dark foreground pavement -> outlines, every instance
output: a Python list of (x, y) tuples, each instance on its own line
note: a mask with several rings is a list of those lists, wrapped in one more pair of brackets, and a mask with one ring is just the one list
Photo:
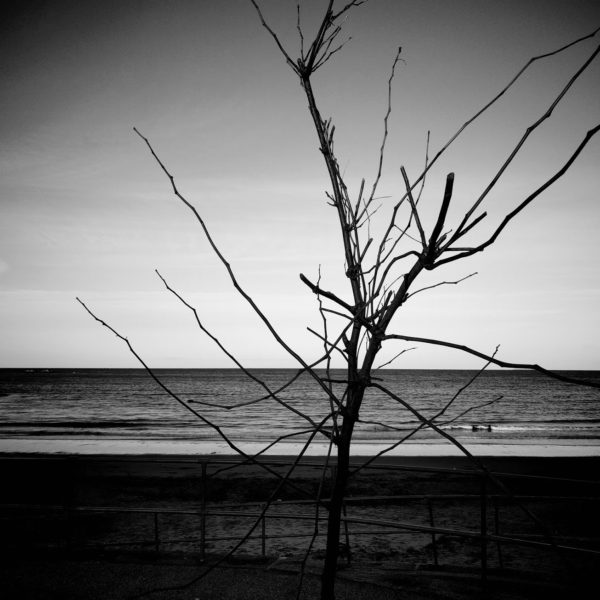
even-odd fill
[[(282, 600), (296, 599), (299, 565), (279, 561), (262, 564), (225, 564), (216, 568), (203, 578), (197, 579), (206, 566), (183, 560), (153, 560), (141, 557), (50, 557), (46, 555), (34, 557), (5, 556), (0, 564), (0, 597), (4, 600), (120, 600), (139, 598), (154, 600)], [(477, 574), (458, 571), (429, 571), (383, 572), (374, 565), (373, 569), (350, 570), (341, 572), (336, 589), (339, 600), (461, 600), (485, 598), (489, 600), (548, 600), (562, 598), (577, 591), (570, 586), (547, 586), (541, 581), (490, 574), (485, 592)], [(317, 573), (311, 572), (305, 575), (301, 600), (319, 599), (319, 578)]]
[[(194, 581), (202, 571), (202, 566), (179, 564), (157, 564), (134, 562), (113, 562), (102, 560), (39, 560), (25, 562), (4, 562), (0, 570), (0, 596), (5, 600), (19, 599), (36, 600), (115, 600), (141, 598), (156, 600), (215, 600), (219, 599), (254, 600), (282, 600), (296, 598), (298, 574), (259, 566), (226, 566), (217, 568), (199, 581)], [(403, 597), (396, 590), (356, 581), (340, 581), (338, 588), (341, 598), (390, 600)], [(306, 599), (318, 598), (319, 580), (313, 573), (305, 577), (301, 598)]]

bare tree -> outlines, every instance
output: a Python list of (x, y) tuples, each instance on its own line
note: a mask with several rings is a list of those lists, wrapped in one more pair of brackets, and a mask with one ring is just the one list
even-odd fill
[[(313, 281), (301, 273), (300, 279), (317, 297), (323, 332), (312, 331), (323, 343), (323, 354), (314, 361), (306, 361), (281, 336), (247, 290), (240, 284), (230, 264), (213, 239), (201, 215), (179, 190), (172, 174), (161, 160), (148, 139), (135, 129), (169, 180), (176, 197), (191, 210), (216, 255), (224, 266), (236, 291), (246, 300), (278, 343), (298, 363), (299, 371), (289, 383), (275, 390), (242, 365), (202, 323), (196, 310), (159, 275), (164, 284), (193, 314), (198, 326), (253, 380), (263, 387), (265, 395), (250, 402), (273, 399), (306, 423), (308, 438), (298, 459), (318, 434), (329, 440), (329, 451), (337, 460), (336, 475), (326, 507), (328, 514), (326, 552), (322, 575), (322, 599), (333, 599), (343, 506), (350, 474), (351, 444), (367, 389), (376, 389), (416, 417), (418, 426), (389, 450), (423, 428), (431, 428), (455, 445), (467, 456), (471, 456), (467, 449), (441, 428), (445, 414), (460, 392), (433, 417), (426, 417), (413, 406), (373, 377), (380, 351), (387, 341), (396, 340), (442, 346), (468, 353), (496, 366), (535, 370), (560, 381), (597, 387), (596, 383), (577, 380), (532, 364), (510, 362), (455, 342), (406, 335), (390, 330), (393, 319), (410, 297), (429, 288), (462, 282), (442, 280), (415, 290), (416, 283), (424, 273), (473, 256), (498, 241), (506, 227), (532, 202), (567, 172), (599, 129), (600, 124), (590, 129), (578, 145), (567, 152), (563, 165), (492, 226), (491, 233), (477, 237), (478, 227), (488, 216), (484, 209), (485, 201), (507, 169), (517, 158), (525, 142), (543, 122), (552, 117), (554, 110), (598, 54), (600, 47), (596, 47), (532, 124), (527, 128), (489, 182), (456, 223), (448, 224), (449, 209), (453, 199), (454, 173), (449, 173), (433, 221), (425, 222), (420, 208), (427, 175), (457, 138), (514, 85), (533, 63), (556, 56), (572, 46), (594, 37), (598, 30), (553, 51), (531, 58), (506, 86), (458, 129), (438, 151), (429, 158), (429, 143), (423, 171), (411, 179), (405, 168), (400, 167), (405, 189), (383, 219), (382, 235), (372, 235), (387, 138), (393, 80), (401, 54), (400, 48), (393, 60), (388, 83), (388, 101), (376, 175), (369, 186), (363, 178), (357, 193), (352, 193), (334, 151), (335, 127), (331, 119), (322, 116), (313, 83), (314, 73), (330, 65), (344, 46), (343, 33), (344, 18), (367, 0), (353, 0), (336, 7), (334, 0), (329, 0), (313, 38), (309, 39), (302, 25), (298, 3), (297, 31), (300, 43), (299, 55), (291, 54), (269, 23), (256, 0), (251, 0), (259, 19), (303, 89), (329, 180), (328, 201), (336, 213), (350, 300), (327, 289), (320, 279)], [(320, 388), (329, 407), (326, 419), (316, 420), (285, 402), (279, 394), (302, 373), (308, 373)], [(257, 461), (257, 456), (248, 456), (199, 410), (193, 409), (163, 384), (133, 348), (127, 339), (97, 317), (84, 305), (91, 315), (117, 335), (163, 388), (185, 407), (210, 426), (238, 453), (250, 461)], [(329, 368), (333, 353), (344, 358), (345, 378), (335, 381)], [(284, 477), (279, 476), (281, 485), (293, 474), (294, 464)], [(483, 472), (485, 467), (471, 457)], [(317, 511), (324, 505), (317, 501)], [(236, 406), (243, 409), (249, 402)]]

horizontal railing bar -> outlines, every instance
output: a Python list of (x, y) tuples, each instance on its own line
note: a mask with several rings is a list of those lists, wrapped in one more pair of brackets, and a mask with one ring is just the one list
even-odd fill
[[(8, 503), (0, 505), (0, 509), (19, 510), (35, 510), (62, 511), (68, 508), (75, 511), (80, 510), (115, 512), (130, 512), (172, 514), (202, 514), (201, 509), (172, 509), (161, 507), (135, 507), (95, 506), (75, 506), (35, 504), (21, 504)], [(427, 500), (480, 500), (481, 494), (417, 494), (413, 495), (385, 496), (349, 496), (344, 500), (347, 505), (365, 502), (414, 501)], [(546, 501), (580, 501), (589, 502), (598, 501), (599, 497), (591, 496), (565, 496), (543, 495), (515, 495), (509, 498), (503, 495), (490, 494), (486, 496), (490, 501), (501, 500), (511, 504), (513, 500)], [(274, 507), (288, 505), (313, 505), (318, 503), (314, 500), (299, 500), (276, 500), (270, 504)], [(265, 501), (253, 501), (254, 502), (224, 504), (213, 502), (222, 508), (248, 507), (265, 505)], [(327, 505), (328, 500), (324, 499), (319, 503)], [(210, 500), (206, 506), (212, 506)]]
[[(217, 459), (190, 457), (167, 458), (161, 457), (153, 458), (129, 456), (100, 457), (87, 455), (75, 456), (77, 455), (56, 457), (46, 455), (26, 456), (22, 455), (16, 456), (7, 455), (0, 457), (0, 462), (13, 461), (38, 461), (83, 463), (87, 462), (106, 463), (176, 464), (199, 465), (203, 463), (207, 465), (230, 465), (245, 466), (250, 465), (279, 466), (288, 466), (295, 464), (293, 460), (277, 459), (249, 461), (223, 458)], [(482, 472), (475, 468), (436, 467), (428, 466), (388, 464), (376, 464), (372, 463), (366, 467), (370, 470), (392, 470), (422, 472), (460, 474), (475, 476), (484, 476)], [(493, 475), (499, 477), (511, 477), (538, 480), (540, 479), (597, 485), (600, 485), (600, 479), (590, 479), (567, 478), (544, 475), (538, 475), (522, 473), (512, 473), (489, 471)], [(297, 466), (322, 469), (323, 463), (319, 461), (319, 457), (309, 458), (304, 457)], [(362, 463), (350, 463), (350, 470), (362, 467)], [(336, 466), (336, 459), (330, 459), (330, 466)]]
[[(476, 531), (421, 525), (396, 521), (380, 520), (352, 517), (343, 517), (341, 522), (369, 525), (377, 527), (386, 527), (429, 534), (433, 533), (473, 539), (482, 539), (481, 533)], [(491, 542), (558, 549), (600, 555), (600, 550), (561, 545), (497, 534), (488, 534), (482, 537)], [(86, 512), (129, 513), (156, 514), (183, 514), (200, 516), (201, 511), (179, 511), (172, 509), (163, 510), (147, 509), (141, 508), (137, 509), (113, 507), (54, 507), (58, 511)], [(262, 513), (243, 513), (235, 511), (217, 511), (215, 512), (206, 512), (205, 516), (220, 516), (258, 519), (263, 517)], [(315, 520), (315, 514), (295, 514), (273, 514), (263, 515), (270, 519)], [(319, 521), (326, 521), (326, 516), (319, 517)]]

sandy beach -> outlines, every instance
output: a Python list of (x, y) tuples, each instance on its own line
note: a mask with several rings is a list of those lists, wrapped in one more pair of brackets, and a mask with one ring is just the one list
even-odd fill
[[(239, 598), (228, 572), (249, 577), (285, 576), (295, 581), (303, 559), (309, 580), (316, 580), (323, 557), (324, 539), (320, 534), (308, 550), (315, 528), (317, 490), (325, 500), (334, 464), (324, 471), (319, 457), (307, 457), (294, 470), (288, 482), (282, 485), (280, 477), (289, 471), (290, 456), (269, 456), (262, 465), (241, 464), (232, 456), (146, 455), (77, 456), (4, 454), (1, 459), (5, 565), (2, 570), (2, 587), (19, 597), (52, 597), (44, 594), (74, 580), (68, 576), (60, 585), (55, 576), (63, 568), (70, 574), (86, 568), (92, 573), (80, 583), (100, 576), (101, 569), (116, 569), (129, 561), (155, 565), (154, 577), (168, 569), (170, 585), (185, 583), (235, 549), (235, 553), (210, 575), (222, 582), (195, 586), (205, 597)], [(592, 576), (600, 565), (599, 471), (600, 457), (482, 457), (485, 467), (496, 474), (492, 481), (483, 479), (466, 458), (452, 456), (384, 457), (354, 475), (349, 488), (342, 542), (349, 551), (342, 558), (340, 576), (354, 585), (379, 585), (391, 592), (425, 589), (431, 598), (437, 585), (448, 599), (480, 594), (482, 565), (497, 594), (511, 588), (510, 598), (546, 597), (576, 588)], [(162, 587), (151, 578), (126, 584), (127, 593)], [(62, 597), (91, 597), (90, 592), (64, 588)], [(320, 532), (325, 524), (326, 505), (318, 508)], [(208, 590), (221, 590), (218, 596), (206, 595)], [(366, 460), (355, 457), (356, 468)], [(480, 535), (483, 531), (488, 541), (482, 545)], [(235, 547), (249, 533), (247, 541)], [(195, 597), (190, 595), (153, 597)], [(360, 597), (355, 589), (350, 597)]]

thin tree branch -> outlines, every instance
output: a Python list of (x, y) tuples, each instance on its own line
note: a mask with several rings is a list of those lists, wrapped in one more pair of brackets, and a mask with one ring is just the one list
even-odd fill
[(410, 404), (380, 384), (372, 382), (371, 386), (379, 389), (403, 406), (409, 411), (424, 425), (428, 426), (437, 432), (441, 436), (446, 439), (470, 459), (477, 469), (513, 500), (517, 503), (527, 516), (540, 527), (549, 543), (555, 548), (557, 548), (552, 532), (548, 528), (534, 513), (521, 503), (518, 500), (507, 486), (493, 473), (492, 473), (480, 459), (472, 454), (467, 448), (454, 437), (443, 430), (432, 420), (428, 419), (417, 410)]
[[(307, 421), (313, 427), (317, 425), (310, 416), (300, 411), (279, 398), (277, 394), (269, 388), (267, 384), (261, 379), (245, 368), (243, 364), (221, 343), (219, 339), (210, 332), (203, 324), (200, 319), (196, 308), (190, 304), (177, 292), (172, 288), (158, 270), (154, 270), (163, 283), (168, 291), (169, 291), (185, 306), (192, 311), (196, 322), (198, 326), (219, 348), (247, 377), (262, 387), (267, 392), (267, 396), (260, 400), (272, 399), (287, 410)], [(331, 395), (334, 395), (331, 390)]]
[(106, 322), (95, 315), (81, 299), (77, 297), (76, 299), (91, 317), (114, 334), (118, 338), (126, 344), (130, 352), (159, 386), (165, 392), (180, 405), (206, 425), (213, 429), (222, 440), (237, 454), (243, 457), (248, 461), (261, 467), (271, 474), (280, 477), (278, 473), (257, 461), (250, 455), (246, 453), (233, 442), (229, 438), (218, 425), (215, 424), (200, 413), (191, 407), (167, 386), (154, 372), (134, 349), (132, 345), (126, 337), (122, 335)]
[[(300, 40), (300, 54), (302, 61), (304, 58), (304, 38), (301, 26), (301, 17), (300, 0), (297, 3), (297, 29)], [(260, 17), (260, 11), (258, 11), (259, 15)]]
[(426, 174), (428, 169), (429, 159), (430, 132), (429, 129), (427, 133), (426, 142), (425, 155), (423, 176), (421, 180), (421, 184), (416, 200), (416, 204), (419, 204), (425, 186), (426, 180)]
[(462, 418), (469, 413), (489, 406), (499, 401), (505, 397), (501, 395), (492, 400), (473, 406), (469, 407), (459, 414), (451, 419), (444, 421), (439, 424), (442, 426), (446, 426), (457, 421)]
[(392, 108), (392, 85), (395, 74), (395, 70), (400, 58), (402, 47), (399, 47), (395, 56), (388, 82), (387, 109), (384, 118), (384, 132), (380, 148), (377, 172), (370, 195), (365, 208), (373, 201), (381, 176), (385, 149), (388, 136), (388, 123)]
[[(600, 129), (600, 124), (587, 132), (585, 137), (561, 169), (560, 169), (543, 184), (539, 187), (511, 212), (506, 216), (490, 238), (484, 242), (473, 248), (468, 249), (454, 256), (439, 260), (434, 265), (434, 269), (442, 265), (474, 254), (482, 251), (489, 246), (493, 244), (507, 224), (537, 197), (565, 174), (588, 143), (592, 138)], [(483, 214), (470, 225), (472, 226), (477, 221), (482, 219)], [(466, 228), (461, 235), (467, 232)], [(448, 244), (452, 243), (452, 239)]]
[(526, 63), (500, 92), (463, 124), (434, 156), (428, 165), (416, 180), (414, 185), (418, 184), (419, 182), (460, 135), (475, 121), (501, 98), (521, 77), (535, 62), (554, 56), (586, 40), (593, 38), (600, 30), (600, 26), (590, 33), (575, 40), (555, 50), (530, 58)]
[(551, 116), (556, 107), (566, 94), (573, 84), (586, 69), (600, 52), (600, 44), (578, 70), (570, 79), (553, 101), (547, 110), (540, 118), (527, 128), (525, 132), (508, 157), (482, 193), (464, 217), (456, 232), (452, 237), (453, 240), (458, 239), (461, 235), (462, 230), (470, 217), (495, 185), (507, 168), (512, 162), (530, 135), (546, 120)]
[(443, 285), (457, 285), (470, 278), (478, 274), (477, 272), (474, 272), (458, 280), (452, 281), (443, 281), (433, 285), (424, 287), (409, 294), (407, 294), (406, 299), (407, 300), (412, 297), (418, 293), (436, 288)]
[(307, 53), (307, 59), (304, 63), (303, 68), (303, 76), (310, 76), (314, 70), (314, 66), (317, 60), (317, 57), (323, 45), (326, 33), (334, 24), (333, 14), (332, 9), (334, 0), (329, 0), (328, 5), (318, 31)]
[[(433, 420), (437, 420), (447, 412), (460, 395), (464, 392), (471, 386), (475, 383), (475, 382), (490, 365), (492, 361), (487, 361), (470, 379), (467, 383), (457, 390), (457, 391), (453, 396), (435, 416), (434, 414)], [(494, 359), (499, 350), (499, 344), (494, 350), (492, 357)]]
[[(322, 341), (325, 347), (331, 347), (332, 350), (337, 350), (341, 354), (346, 362), (348, 358), (346, 353), (341, 349), (340, 349), (338, 345), (331, 342), (324, 336), (320, 334), (311, 328), (307, 326), (307, 331), (308, 331), (320, 340)], [(330, 379), (329, 374), (324, 381), (329, 381)], [(348, 329), (350, 324), (345, 328)]]
[(540, 373), (548, 377), (564, 382), (593, 388), (600, 389), (600, 383), (567, 376), (544, 368), (537, 364), (519, 363), (508, 362), (497, 359), (493, 356), (489, 356), (483, 353), (464, 345), (454, 343), (430, 338), (426, 338), (396, 334), (387, 334), (380, 339), (384, 340), (397, 339), (412, 342), (417, 342), (456, 349), (466, 353), (488, 361), (498, 366), (513, 369), (532, 370)]
[(322, 289), (317, 285), (313, 284), (307, 277), (300, 273), (300, 278), (302, 282), (310, 288), (312, 292), (318, 296), (322, 296), (331, 300), (340, 306), (346, 309), (350, 314), (354, 314), (356, 312), (354, 307), (351, 306), (337, 296), (331, 292)]
[[(399, 440), (393, 444), (385, 448), (376, 454), (353, 471), (353, 474), (365, 468), (378, 458), (390, 452), (415, 435), (421, 430), (428, 426), (427, 422), (421, 421), (418, 426), (413, 429)], [(466, 384), (459, 388), (448, 402), (432, 417), (431, 421), (434, 421), (444, 415), (463, 392), (464, 392), (477, 380), (490, 364), (489, 360), (485, 365), (481, 368), (468, 380)], [(494, 355), (498, 352), (498, 347), (496, 347)], [(399, 428), (394, 428), (399, 431)], [(446, 423), (441, 424), (445, 425)]]
[(264, 18), (259, 6), (255, 0), (250, 0), (254, 6), (261, 21), (263, 27), (267, 30), (274, 40), (280, 51), (285, 58), (287, 63), (290, 67), (296, 74), (300, 73), (298, 66), (291, 58), (290, 56), (284, 48), (276, 34), (268, 24)]
[(449, 173), (447, 176), (445, 189), (439, 214), (430, 238), (428, 246), (431, 252), (435, 251), (438, 243), (438, 239), (442, 231), (453, 192), (454, 173)]
[(315, 65), (313, 69), (313, 72), (317, 71), (320, 68), (327, 62), (349, 42), (353, 38), (349, 37), (349, 38), (334, 49), (329, 52), (329, 48), (332, 42), (329, 43), (325, 52)]
[(411, 187), (405, 168), (401, 165), (401, 172), (406, 188), (406, 192), (409, 202), (411, 206), (411, 212), (415, 220), (419, 233), (422, 247), (425, 252), (427, 246), (427, 242), (424, 230), (421, 223), (418, 212), (417, 207), (412, 195), (412, 191)]
[(293, 350), (283, 339), (272, 325), (270, 321), (258, 306), (253, 299), (238, 282), (231, 266), (222, 253), (214, 241), (204, 221), (196, 209), (179, 191), (175, 183), (175, 179), (167, 169), (154, 150), (148, 139), (144, 136), (134, 127), (134, 131), (145, 143), (154, 158), (170, 181), (173, 192), (192, 212), (200, 225), (209, 244), (216, 255), (225, 268), (234, 287), (238, 292), (246, 301), (265, 325), (269, 331), (282, 348), (296, 360), (303, 367), (328, 395), (330, 392), (319, 377), (300, 355)]
[(346, 12), (353, 7), (357, 7), (364, 4), (369, 0), (352, 0), (345, 5), (342, 9), (333, 15), (332, 14), (332, 19), (335, 21)]
[(395, 361), (396, 359), (405, 353), (416, 349), (416, 347), (412, 347), (410, 348), (406, 348), (399, 352), (392, 358), (386, 362), (376, 367), (375, 366), (375, 370), (379, 370)]

